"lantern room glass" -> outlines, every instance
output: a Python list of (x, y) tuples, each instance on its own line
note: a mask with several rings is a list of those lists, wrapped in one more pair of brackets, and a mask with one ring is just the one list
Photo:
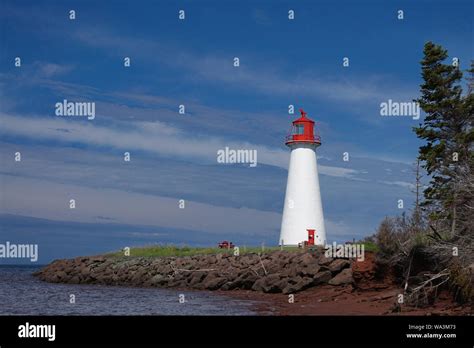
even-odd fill
[(304, 133), (304, 125), (295, 125), (294, 129), (294, 133), (292, 134), (297, 135), (303, 135)]

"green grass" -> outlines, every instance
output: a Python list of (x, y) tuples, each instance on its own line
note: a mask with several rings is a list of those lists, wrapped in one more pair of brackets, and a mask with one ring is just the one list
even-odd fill
[(378, 246), (375, 243), (371, 242), (362, 242), (360, 243), (364, 244), (364, 251), (378, 252), (379, 250)]
[[(233, 249), (222, 249), (215, 247), (193, 247), (168, 245), (164, 246), (160, 245), (153, 245), (155, 246), (135, 247), (130, 249), (130, 256), (141, 257), (175, 257), (199, 255), (224, 253), (231, 254), (235, 253)], [(262, 247), (251, 247), (239, 246), (239, 254), (241, 255), (247, 253), (255, 253), (262, 252)], [(125, 256), (124, 251), (118, 251), (107, 254), (107, 256), (116, 257)], [(280, 247), (276, 246), (274, 247), (265, 247), (263, 252), (267, 252), (276, 250), (280, 250)], [(295, 247), (284, 247), (284, 250), (293, 251), (302, 250)]]

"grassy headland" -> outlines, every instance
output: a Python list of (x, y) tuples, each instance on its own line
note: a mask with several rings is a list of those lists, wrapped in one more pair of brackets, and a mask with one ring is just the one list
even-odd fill
[[(135, 247), (130, 248), (130, 256), (141, 257), (176, 257), (200, 255), (223, 254), (234, 254), (234, 250), (215, 247), (193, 247), (169, 245), (151, 245), (153, 246)], [(277, 246), (269, 247), (253, 247), (239, 246), (239, 254), (241, 255), (251, 253), (258, 253), (275, 251), (281, 249)], [(106, 256), (118, 257), (125, 256), (125, 250), (122, 250), (106, 254)], [(302, 250), (296, 247), (288, 247), (283, 247), (283, 250), (290, 251)]]

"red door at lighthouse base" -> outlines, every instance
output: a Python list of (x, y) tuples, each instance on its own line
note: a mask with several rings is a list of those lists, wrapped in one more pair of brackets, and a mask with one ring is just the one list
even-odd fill
[(308, 233), (308, 240), (307, 244), (310, 245), (314, 245), (315, 239), (314, 240), (315, 236), (315, 230), (313, 229), (307, 229)]

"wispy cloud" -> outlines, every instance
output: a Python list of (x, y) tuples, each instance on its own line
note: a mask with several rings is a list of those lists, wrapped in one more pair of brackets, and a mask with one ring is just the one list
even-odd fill
[(319, 172), (324, 175), (332, 176), (336, 177), (351, 178), (355, 176), (356, 174), (360, 173), (360, 171), (352, 169), (339, 167), (328, 166), (322, 165), (318, 165)]
[(36, 77), (41, 78), (51, 78), (59, 76), (67, 73), (73, 70), (74, 67), (71, 65), (65, 65), (53, 63), (36, 61), (32, 64), (32, 69), (34, 69), (36, 73)]
[[(217, 206), (190, 201), (186, 201), (185, 209), (179, 209), (177, 199), (111, 189), (103, 189), (99, 190), (70, 184), (56, 183), (38, 179), (7, 176), (0, 174), (0, 181), (4, 186), (0, 203), (0, 213), (26, 216), (51, 220), (87, 223), (107, 223), (136, 225), (157, 226), (164, 230), (168, 229), (182, 229), (196, 231), (205, 231), (210, 234), (219, 235), (223, 233), (238, 235), (249, 235), (259, 238), (278, 238), (282, 214), (245, 208), (234, 208)], [(336, 222), (326, 218), (327, 228), (331, 235), (331, 240), (338, 240), (355, 236), (354, 229), (349, 227), (345, 222), (340, 221)], [(69, 199), (76, 199), (76, 209), (69, 209)], [(152, 236), (160, 239), (164, 233), (157, 233)], [(177, 240), (183, 237), (176, 236)]]
[(401, 181), (379, 181), (382, 183), (388, 185), (394, 185), (399, 186), (410, 189), (414, 189), (415, 185), (412, 183)]
[(332, 75), (319, 71), (313, 71), (283, 72), (285, 67), (274, 67), (256, 65), (251, 53), (245, 51), (241, 57), (241, 65), (238, 69), (233, 66), (234, 55), (224, 56), (211, 55), (198, 52), (187, 51), (181, 46), (138, 38), (119, 36), (112, 34), (110, 30), (95, 27), (94, 31), (77, 31), (74, 36), (84, 44), (114, 53), (110, 54), (131, 52), (142, 59), (155, 61), (190, 72), (193, 80), (198, 76), (201, 80), (211, 84), (220, 83), (230, 87), (251, 90), (264, 94), (319, 98), (349, 103), (358, 102), (371, 102), (383, 100), (390, 98), (409, 100), (413, 99), (413, 94), (407, 86), (398, 85), (388, 81), (396, 79), (377, 74), (366, 75), (357, 77), (349, 74), (344, 77)]
[[(177, 199), (156, 196), (111, 189), (98, 190), (75, 185), (58, 184), (36, 179), (18, 177), (16, 178), (0, 175), (0, 181), (5, 184), (2, 190), (1, 213), (6, 214), (22, 215), (53, 220), (77, 222), (95, 222), (102, 221), (97, 215), (106, 216), (115, 223), (157, 226), (182, 229), (201, 230), (220, 235), (224, 230), (230, 233), (268, 235), (275, 234), (276, 239), (282, 218), (279, 213), (261, 211), (245, 208), (240, 209), (214, 206), (197, 202), (187, 201), (184, 209), (179, 208)], [(69, 199), (76, 199), (76, 209), (69, 209)]]
[[(80, 143), (97, 146), (106, 146), (124, 150), (142, 150), (170, 157), (204, 161), (210, 163), (216, 163), (216, 155), (218, 150), (227, 147), (234, 149), (256, 149), (258, 154), (258, 162), (283, 168), (288, 168), (289, 155), (288, 151), (252, 143), (229, 141), (223, 138), (213, 137), (193, 137), (179, 129), (160, 122), (120, 123), (113, 128), (90, 123), (84, 120), (59, 118), (29, 117), (13, 116), (8, 114), (0, 113), (0, 122), (2, 122), (2, 133), (18, 135), (35, 139), (61, 141), (67, 143)], [(320, 173), (325, 175), (351, 178), (358, 170), (320, 165)]]

